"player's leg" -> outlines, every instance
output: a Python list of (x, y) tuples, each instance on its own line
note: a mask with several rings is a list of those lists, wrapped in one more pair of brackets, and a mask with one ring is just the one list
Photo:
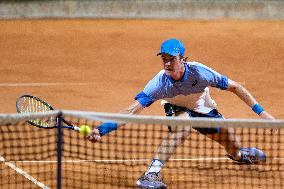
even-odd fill
[[(216, 130), (210, 128), (200, 129), (196, 128), (198, 131), (215, 141), (222, 145), (228, 153), (228, 157), (232, 159), (241, 163), (254, 163), (265, 162), (266, 158), (265, 153), (260, 150), (256, 148), (241, 148), (241, 143), (239, 138), (236, 134), (234, 129), (232, 128), (219, 128)], [(223, 118), (223, 117), (217, 110), (213, 110), (207, 114), (206, 117), (217, 118)]]
[[(171, 155), (175, 153), (177, 147), (182, 144), (185, 140), (190, 134), (190, 127), (171, 127), (171, 132), (169, 132), (168, 137), (162, 141), (156, 152), (155, 156), (147, 170), (139, 179), (137, 182), (137, 186), (143, 188), (166, 188), (166, 185), (162, 180), (160, 172), (165, 162), (169, 159)], [(185, 112), (181, 112), (176, 116), (183, 117), (188, 117), (188, 114)]]
[[(171, 126), (171, 132), (169, 132), (168, 137), (164, 140), (163, 140), (158, 149), (155, 156), (155, 159), (159, 159), (165, 162), (166, 161), (168, 160), (173, 153), (175, 153), (176, 148), (184, 142), (186, 138), (190, 135), (191, 127), (187, 126), (182, 127), (182, 126), (176, 127), (178, 126)], [(185, 112), (181, 112), (176, 115), (178, 117), (184, 118), (188, 118), (189, 117), (187, 113)]]
[(217, 142), (223, 146), (227, 152), (230, 159), (237, 161), (241, 163), (245, 163), (249, 164), (256, 163), (264, 162), (266, 161), (266, 157), (265, 153), (260, 150), (256, 148), (241, 148), (241, 144), (239, 139), (237, 135), (235, 134), (234, 129), (230, 128), (231, 129), (222, 128), (221, 130), (220, 128), (220, 133), (210, 134), (206, 134), (206, 136)]
[[(235, 133), (234, 129), (232, 128), (227, 129), (225, 128), (193, 128), (195, 129), (201, 133), (212, 139), (216, 141), (223, 146), (228, 153), (228, 157), (232, 159), (241, 163), (255, 163), (264, 162), (266, 161), (266, 157), (265, 153), (260, 150), (256, 148), (241, 148), (241, 144), (239, 138)], [(224, 119), (224, 117), (215, 109), (206, 114), (202, 114), (185, 108), (183, 107), (176, 106), (168, 103), (163, 103), (164, 105), (165, 112), (167, 116), (171, 116), (176, 115), (177, 112), (182, 111), (187, 111), (189, 117), (202, 117), (215, 118)]]
[(240, 159), (240, 155), (238, 152), (238, 151), (241, 147), (241, 143), (233, 128), (228, 128), (230, 129), (224, 128), (220, 128), (218, 132), (219, 133), (202, 133), (204, 134), (211, 139), (217, 142), (223, 146), (228, 154), (234, 159)]

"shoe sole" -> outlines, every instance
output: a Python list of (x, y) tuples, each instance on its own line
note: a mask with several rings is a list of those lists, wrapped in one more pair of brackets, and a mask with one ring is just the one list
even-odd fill
[(139, 180), (136, 182), (136, 186), (139, 188), (155, 189), (165, 189), (168, 188), (164, 186), (158, 187), (146, 185), (143, 185)]

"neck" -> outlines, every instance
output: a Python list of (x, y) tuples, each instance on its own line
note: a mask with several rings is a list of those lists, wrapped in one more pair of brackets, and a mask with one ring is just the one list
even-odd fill
[(175, 81), (177, 81), (181, 80), (184, 75), (185, 71), (185, 67), (184, 64), (185, 63), (181, 64), (181, 66), (179, 70), (174, 74), (171, 76)]

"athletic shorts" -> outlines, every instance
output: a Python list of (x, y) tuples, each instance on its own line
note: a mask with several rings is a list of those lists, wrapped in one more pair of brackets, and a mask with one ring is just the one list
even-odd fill
[[(223, 116), (215, 109), (211, 110), (209, 113), (205, 114), (199, 113), (189, 109), (182, 107), (170, 104), (171, 103), (166, 103), (164, 106), (166, 116), (172, 116), (177, 113), (182, 112), (187, 112), (189, 116), (190, 117), (194, 117), (211, 118), (223, 118)], [(197, 128), (193, 127), (194, 129), (198, 131), (202, 134), (206, 135), (207, 134), (212, 134), (219, 133), (221, 129), (222, 128)], [(172, 130), (170, 126), (168, 128), (171, 133), (172, 131)]]

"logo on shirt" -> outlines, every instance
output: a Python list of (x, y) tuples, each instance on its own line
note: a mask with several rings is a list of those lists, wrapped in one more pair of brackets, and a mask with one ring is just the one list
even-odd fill
[(196, 86), (197, 82), (197, 80), (195, 80), (192, 84), (193, 87)]

